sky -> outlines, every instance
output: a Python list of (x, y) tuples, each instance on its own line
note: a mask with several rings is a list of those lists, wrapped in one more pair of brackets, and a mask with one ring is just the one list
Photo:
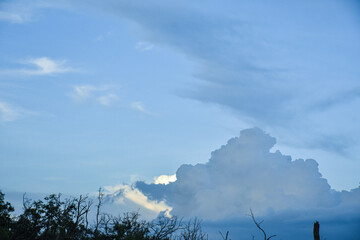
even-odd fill
[[(307, 205), (314, 205), (319, 219), (328, 219), (325, 211), (334, 210), (329, 219), (346, 219), (337, 214), (359, 209), (360, 159), (360, 81), (360, 5), (356, 0), (252, 1), (175, 1), (171, 0), (131, 1), (12, 0), (0, 2), (0, 189), (9, 193), (55, 193), (77, 194), (91, 193), (105, 186), (111, 198), (125, 209), (144, 206), (149, 216), (165, 211), (174, 214), (184, 213), (199, 216), (208, 221), (221, 221), (225, 218), (236, 218), (235, 214), (244, 214), (250, 205), (257, 206), (254, 212), (260, 216), (272, 216), (272, 220), (285, 216), (302, 223), (309, 218)], [(275, 201), (263, 203), (263, 196), (271, 196)], [(185, 204), (181, 199), (194, 198), (193, 204)], [(359, 214), (350, 215), (359, 222)], [(318, 207), (325, 202), (326, 208)], [(210, 212), (207, 208), (218, 209)]]

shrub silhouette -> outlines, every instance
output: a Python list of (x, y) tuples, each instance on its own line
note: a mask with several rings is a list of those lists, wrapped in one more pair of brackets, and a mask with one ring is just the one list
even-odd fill
[[(72, 197), (62, 200), (61, 194), (56, 195), (54, 194), (47, 196), (42, 200), (33, 201), (23, 196), (23, 211), (19, 216), (11, 217), (11, 213), (14, 209), (9, 202), (5, 202), (4, 195), (0, 190), (0, 240), (68, 240), (72, 239), (91, 240), (203, 240), (208, 239), (208, 235), (202, 231), (200, 220), (196, 218), (189, 221), (185, 222), (177, 217), (168, 218), (163, 214), (156, 219), (150, 222), (140, 219), (140, 214), (136, 212), (125, 213), (117, 217), (101, 212), (104, 194), (100, 187), (96, 207), (96, 214), (94, 222), (89, 224), (88, 215), (94, 202), (86, 196)], [(263, 234), (264, 240), (268, 240), (277, 235), (268, 236), (260, 225), (263, 222), (257, 222), (251, 209), (250, 210), (250, 216), (254, 223)], [(319, 222), (314, 222), (314, 239), (319, 240)], [(227, 230), (225, 237), (220, 231), (221, 237), (225, 240), (230, 240), (229, 233)]]
[(10, 233), (11, 228), (12, 220), (10, 217), (10, 213), (14, 211), (14, 209), (9, 202), (5, 202), (4, 197), (5, 196), (0, 190), (0, 239), (4, 239), (5, 240), (10, 239), (11, 231)]

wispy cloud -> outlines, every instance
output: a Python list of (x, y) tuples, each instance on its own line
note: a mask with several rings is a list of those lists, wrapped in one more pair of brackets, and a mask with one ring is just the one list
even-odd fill
[(23, 65), (30, 66), (26, 68), (8, 69), (4, 69), (0, 70), (0, 75), (21, 75), (25, 76), (42, 75), (52, 75), (61, 73), (65, 73), (75, 71), (74, 69), (68, 66), (66, 66), (66, 60), (54, 60), (47, 57), (41, 57), (37, 58), (31, 58), (24, 60), (20, 61), (19, 63)]
[(27, 23), (31, 21), (37, 20), (40, 16), (36, 13), (44, 9), (72, 9), (73, 5), (73, 1), (52, 1), (34, 0), (30, 1), (24, 0), (14, 0), (10, 1), (0, 1), (0, 21), (6, 21), (12, 23), (18, 24), (22, 24)]
[(3, 101), (0, 101), (0, 122), (10, 122), (15, 121), (23, 117), (31, 115), (37, 115), (40, 113), (38, 113), (21, 108), (8, 103)]
[(101, 42), (110, 37), (111, 37), (112, 33), (110, 32), (106, 32), (108, 33), (98, 35), (95, 39), (95, 42)]
[[(114, 92), (114, 86), (110, 85), (102, 85), (98, 86), (92, 85), (75, 85), (69, 95), (75, 103), (80, 103), (91, 102), (100, 104), (100, 105), (108, 107), (115, 103), (115, 102), (120, 101), (120, 97)], [(134, 110), (150, 115), (155, 115), (151, 111), (147, 110), (143, 103), (140, 101), (128, 102), (126, 101), (122, 103), (127, 106)]]
[(99, 103), (105, 106), (107, 106), (111, 105), (112, 102), (119, 100), (119, 98), (116, 94), (110, 93), (108, 94), (107, 94), (103, 96), (98, 97), (97, 99)]
[(63, 73), (73, 71), (73, 69), (69, 67), (66, 66), (66, 60), (62, 60), (58, 61), (45, 57), (41, 57), (39, 58), (33, 58), (26, 61), (24, 61), (24, 64), (32, 65), (36, 67), (36, 69), (31, 69), (21, 70), (24, 74), (33, 75), (45, 75), (57, 73)]
[(70, 93), (70, 97), (76, 102), (79, 103), (83, 103), (89, 100), (91, 100), (99, 103), (104, 106), (109, 106), (114, 102), (120, 99), (119, 98), (115, 93), (109, 92), (111, 91), (113, 87), (109, 85), (98, 86), (90, 85), (79, 85), (73, 87), (73, 91)]
[(153, 115), (153, 113), (147, 110), (142, 102), (138, 101), (134, 102), (133, 101), (130, 105), (131, 108), (135, 110), (139, 111), (146, 114)]
[(23, 23), (25, 21), (23, 17), (21, 15), (14, 13), (2, 11), (0, 11), (0, 21), (6, 21), (12, 23)]
[(153, 49), (154, 45), (148, 42), (145, 42), (141, 41), (137, 43), (135, 47), (137, 50), (142, 51), (148, 51), (152, 49)]
[[(336, 2), (332, 8), (324, 0), (307, 11), (308, 18), (304, 19), (299, 9), (307, 9), (307, 0), (281, 6), (282, 11), (277, 11), (279, 5), (271, 3), (257, 4), (247, 1), (233, 1), (227, 6), (221, 6), (213, 2), (206, 12), (202, 10), (201, 3), (158, 1), (156, 6), (150, 2), (138, 1), (110, 1), (95, 5), (100, 9), (106, 10), (123, 18), (127, 18), (139, 25), (143, 41), (137, 43), (135, 48), (141, 51), (151, 50), (152, 44), (167, 46), (183, 53), (196, 64), (194, 75), (199, 81), (195, 81), (181, 92), (182, 97), (195, 99), (207, 103), (213, 103), (233, 110), (241, 119), (260, 126), (278, 129), (291, 135), (295, 132), (299, 135), (305, 131), (307, 136), (314, 136), (312, 139), (299, 139), (298, 146), (305, 142), (334, 151), (320, 144), (316, 144), (315, 136), (345, 126), (355, 127), (349, 119), (358, 119), (360, 113), (346, 109), (348, 105), (336, 101), (337, 106), (331, 105), (331, 109), (321, 109), (314, 112), (308, 109), (316, 105), (322, 95), (324, 99), (331, 99), (332, 95), (346, 86), (351, 89), (357, 87), (359, 71), (355, 63), (359, 60), (359, 54), (349, 54), (348, 48), (358, 52), (357, 27), (349, 16), (354, 14), (341, 4)], [(340, 40), (332, 37), (339, 34), (346, 36)], [(319, 21), (318, 16), (319, 12), (324, 13), (323, 20)], [(353, 134), (357, 145), (360, 141), (358, 135)], [(335, 21), (332, 17), (335, 13), (339, 17)], [(343, 116), (348, 116), (340, 120), (335, 120)], [(336, 51), (328, 51), (328, 49), (339, 49)], [(293, 15), (289, 21), (288, 14)], [(309, 123), (313, 123), (313, 127), (309, 127)], [(339, 26), (349, 26), (344, 28)]]
[(21, 114), (16, 108), (12, 106), (7, 103), (0, 101), (0, 119), (2, 122), (6, 122), (13, 121), (19, 118)]
[(73, 99), (74, 100), (78, 102), (82, 102), (86, 100), (92, 96), (93, 92), (106, 90), (106, 88), (102, 87), (97, 87), (90, 85), (79, 85), (73, 87), (73, 90), (70, 95)]

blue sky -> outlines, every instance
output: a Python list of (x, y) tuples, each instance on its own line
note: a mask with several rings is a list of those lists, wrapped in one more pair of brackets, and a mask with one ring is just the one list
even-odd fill
[(68, 193), (73, 194), (93, 192), (100, 186), (120, 186), (127, 191), (125, 186), (140, 180), (149, 184), (159, 175), (174, 175), (182, 164), (206, 163), (212, 157), (211, 152), (219, 148), (244, 129), (258, 127), (276, 138), (277, 144), (272, 146), (271, 152), (279, 151), (292, 159), (315, 159), (320, 172), (331, 188), (339, 191), (358, 188), (360, 180), (360, 114), (358, 110), (360, 105), (360, 7), (357, 1), (322, 0), (318, 1), (228, 1), (221, 3), (217, 1), (112, 1), (68, 1), (14, 0), (0, 2), (0, 188), (8, 192)]

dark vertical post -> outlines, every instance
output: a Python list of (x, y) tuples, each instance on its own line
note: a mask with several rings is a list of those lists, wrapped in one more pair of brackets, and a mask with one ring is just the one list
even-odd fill
[(319, 232), (319, 228), (320, 226), (318, 221), (317, 220), (314, 224), (313, 232), (314, 238), (314, 240), (320, 240)]

